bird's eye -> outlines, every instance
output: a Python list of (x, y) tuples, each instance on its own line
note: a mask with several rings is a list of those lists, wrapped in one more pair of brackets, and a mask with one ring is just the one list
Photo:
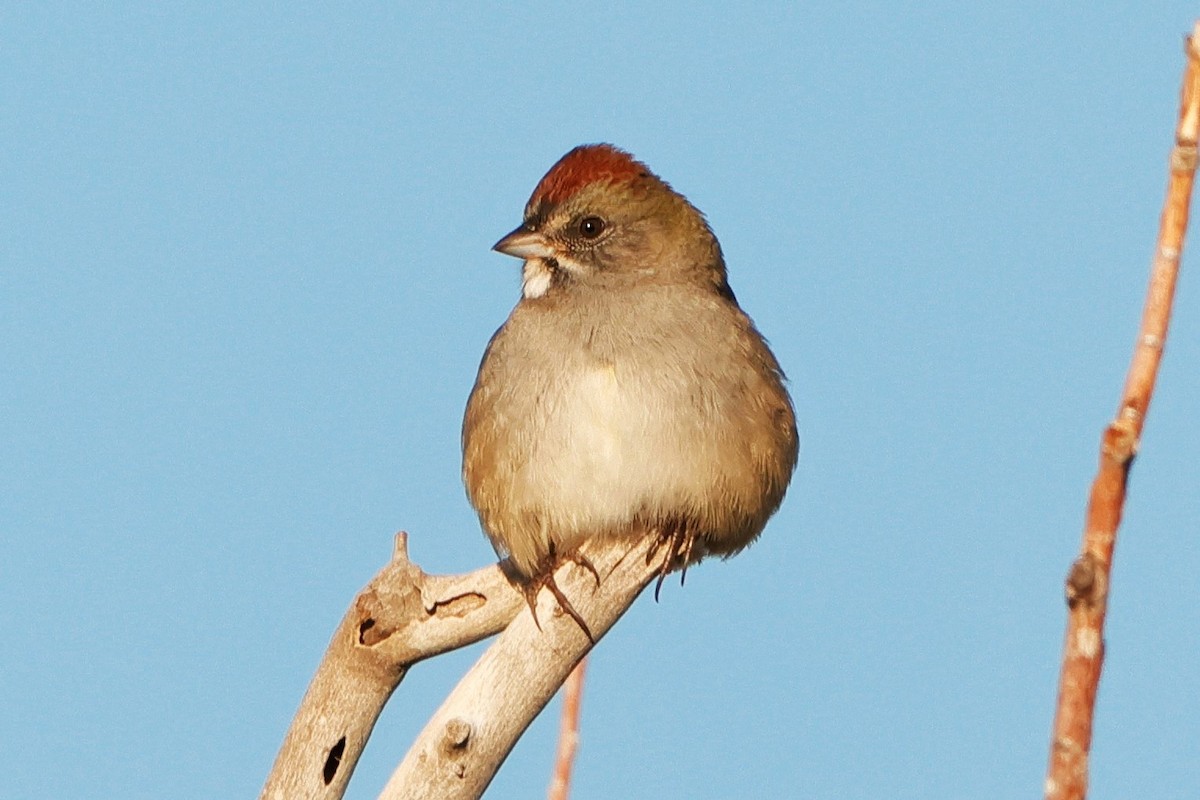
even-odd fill
[(605, 223), (600, 217), (591, 216), (583, 218), (580, 222), (578, 226), (580, 234), (587, 239), (595, 239), (605, 230)]

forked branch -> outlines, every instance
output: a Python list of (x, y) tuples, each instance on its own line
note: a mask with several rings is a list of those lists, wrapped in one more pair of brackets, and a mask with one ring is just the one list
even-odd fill
[[(571, 617), (561, 612), (549, 592), (541, 592), (538, 612), (539, 627), (530, 613), (520, 613), (465, 676), (428, 723), (382, 793), (379, 800), (470, 800), (481, 796), (517, 740), (578, 663), (594, 645)], [(598, 640), (610, 629), (659, 571), (659, 559), (648, 559), (653, 537), (647, 537), (632, 547), (628, 541), (591, 540), (581, 550), (599, 575), (599, 582), (589, 570), (569, 562), (555, 574), (557, 582)]]
[[(405, 534), (397, 534), (394, 558), (357, 596), (335, 634), (292, 723), (260, 797), (264, 800), (337, 800), (342, 797), (375, 722), (389, 698), (413, 664), (504, 631), (469, 672), (424, 729), (380, 797), (384, 798), (479, 798), (517, 740), (575, 666), (594, 645), (573, 619), (563, 614), (549, 592), (540, 593), (537, 623), (504, 571), (504, 561), (462, 576), (428, 576), (408, 559)], [(603, 637), (658, 572), (658, 559), (649, 559), (653, 536), (639, 543), (594, 539), (581, 552), (596, 572), (568, 563), (556, 572), (556, 581), (596, 637)]]
[(511, 622), (524, 605), (523, 597), (513, 589), (498, 563), (464, 575), (427, 575), (408, 559), (405, 533), (397, 534), (393, 560), (359, 593), (339, 626), (295, 716), (260, 797), (264, 800), (335, 800), (341, 798), (374, 725), (386, 702), (414, 663), (495, 635)]

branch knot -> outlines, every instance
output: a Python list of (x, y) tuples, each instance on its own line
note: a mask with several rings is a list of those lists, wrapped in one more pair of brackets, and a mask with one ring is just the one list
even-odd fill
[(1081, 604), (1088, 608), (1100, 607), (1106, 599), (1107, 588), (1105, 573), (1099, 566), (1094, 556), (1086, 552), (1073, 563), (1066, 580), (1065, 594), (1068, 607), (1074, 610)]

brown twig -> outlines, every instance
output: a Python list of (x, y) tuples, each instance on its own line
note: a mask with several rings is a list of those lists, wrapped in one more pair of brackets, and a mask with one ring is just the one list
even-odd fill
[(563, 689), (563, 702), (554, 771), (546, 800), (568, 800), (575, 754), (578, 746), (582, 695), (587, 664), (586, 658), (579, 662), (568, 677)]
[(1045, 793), (1046, 800), (1082, 800), (1087, 796), (1088, 756), (1092, 738), (1094, 707), (1104, 654), (1103, 630), (1116, 534), (1121, 518), (1130, 468), (1138, 447), (1164, 347), (1187, 224), (1197, 159), (1197, 133), (1200, 117), (1200, 21), (1186, 44), (1187, 59), (1175, 145), (1170, 157), (1170, 176), (1141, 326), (1118, 414), (1102, 435), (1099, 470), (1090, 492), (1081, 553), (1071, 568), (1066, 584), (1068, 619)]

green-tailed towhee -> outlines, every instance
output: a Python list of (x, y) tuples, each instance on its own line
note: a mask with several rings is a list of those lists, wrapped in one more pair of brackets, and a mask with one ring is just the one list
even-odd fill
[(783, 498), (797, 459), (797, 435), (792, 407), (777, 360), (730, 290), (720, 245), (699, 210), (625, 151), (601, 143), (571, 149), (540, 181), (527, 204), (522, 225), (496, 243), (494, 250), (524, 259), (522, 297), (486, 349), (466, 411), (463, 428), (463, 472), (468, 495), (491, 542), (528, 582), (551, 580), (555, 564), (592, 537), (656, 536), (668, 547), (661, 574), (709, 555), (730, 556), (754, 541)]

